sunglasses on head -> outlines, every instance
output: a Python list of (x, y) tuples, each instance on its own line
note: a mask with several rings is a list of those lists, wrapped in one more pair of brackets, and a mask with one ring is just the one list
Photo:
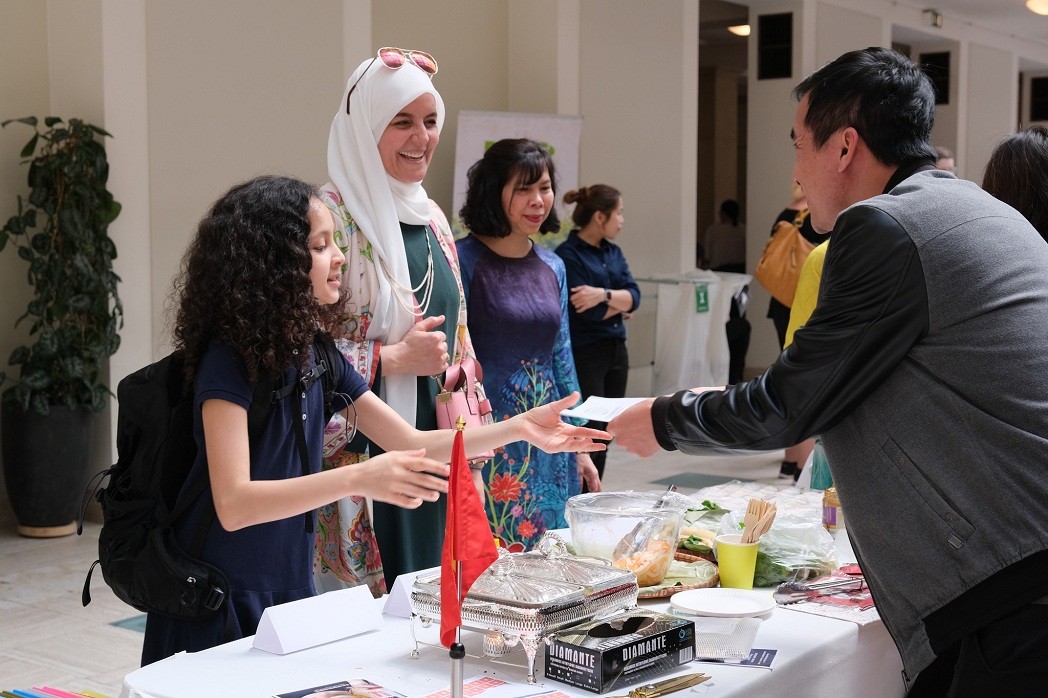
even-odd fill
[(434, 58), (429, 54), (421, 51), (413, 50), (406, 51), (396, 47), (384, 47), (379, 49), (376, 56), (368, 65), (351, 87), (347, 96), (346, 113), (350, 114), (350, 97), (362, 78), (367, 74), (375, 60), (381, 60), (384, 65), (391, 69), (399, 69), (409, 62), (413, 64), (431, 77), (438, 72), (438, 67)]

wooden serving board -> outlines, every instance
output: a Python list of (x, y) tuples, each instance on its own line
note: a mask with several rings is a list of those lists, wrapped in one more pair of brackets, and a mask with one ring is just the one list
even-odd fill
[[(640, 588), (637, 599), (665, 598), (681, 591), (692, 589), (709, 588), (717, 585), (719, 581), (719, 575), (716, 564), (695, 556), (678, 553), (668, 575), (660, 584)], [(687, 575), (674, 576), (675, 571), (685, 570), (693, 574)], [(681, 555), (696, 559), (690, 560), (682, 560)]]

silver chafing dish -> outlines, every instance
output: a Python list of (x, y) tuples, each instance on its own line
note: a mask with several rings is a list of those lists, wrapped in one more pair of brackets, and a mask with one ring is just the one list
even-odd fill
[[(463, 628), (485, 633), (484, 650), (489, 655), (503, 654), (520, 642), (528, 658), (528, 683), (534, 683), (534, 661), (540, 642), (553, 632), (635, 606), (638, 592), (637, 580), (632, 572), (614, 567), (608, 560), (570, 555), (561, 541), (542, 539), (537, 550), (527, 553), (510, 553), (500, 550), (500, 556), (474, 583), (463, 601), (461, 613)], [(416, 577), (411, 593), (412, 625), (413, 636), (416, 620), (425, 626), (440, 619), (440, 573)], [(418, 656), (418, 639), (413, 655)]]

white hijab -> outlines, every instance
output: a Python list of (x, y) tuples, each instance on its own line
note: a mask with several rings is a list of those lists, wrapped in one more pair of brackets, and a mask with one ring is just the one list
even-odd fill
[[(429, 197), (420, 183), (405, 183), (387, 175), (376, 146), (387, 126), (398, 112), (423, 94), (432, 94), (436, 104), (438, 133), (443, 126), (445, 114), (444, 104), (429, 75), (408, 61), (397, 70), (386, 67), (381, 60), (367, 59), (350, 76), (330, 130), (328, 148), (328, 172), (348, 211), (373, 246), (379, 287), (378, 297), (373, 299), (373, 319), (368, 336), (385, 344), (399, 342), (417, 319), (399, 304), (379, 262), (383, 259), (390, 273), (403, 286), (412, 288), (400, 224), (428, 224), (431, 220)], [(381, 398), (410, 423), (415, 423), (416, 376), (392, 375), (382, 377)], [(350, 114), (346, 113), (347, 94), (355, 83)]]

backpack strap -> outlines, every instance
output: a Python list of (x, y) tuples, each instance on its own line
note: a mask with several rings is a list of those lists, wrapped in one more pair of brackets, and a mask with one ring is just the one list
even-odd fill
[[(305, 413), (302, 412), (303, 406), (302, 398), (306, 390), (303, 377), (299, 382), (303, 382), (303, 390), (295, 390), (296, 405), (297, 411), (293, 418), (296, 446), (299, 456), (302, 476), (308, 475), (310, 471), (308, 453), (306, 445), (304, 426)], [(314, 529), (313, 524), (313, 511), (308, 511), (303, 514), (306, 533), (312, 533)]]
[(323, 383), (325, 413), (328, 420), (337, 411), (334, 407), (334, 400), (338, 386), (341, 380), (342, 366), (345, 360), (331, 338), (326, 335), (318, 335), (315, 339), (313, 345), (317, 366), (322, 367), (320, 377)]
[[(318, 335), (313, 341), (314, 366), (290, 387), (295, 392), (297, 412), (304, 416), (302, 402), (304, 395), (317, 381), (321, 379), (324, 395), (325, 422), (334, 414), (333, 402), (340, 376), (342, 359), (332, 339), (326, 335)], [(299, 454), (302, 476), (308, 475), (310, 471), (309, 460), (304, 427), (304, 420), (296, 417), (294, 421), (296, 437), (296, 447)], [(304, 523), (306, 532), (311, 534), (314, 530), (313, 511), (304, 512)], [(274, 400), (283, 398), (288, 392), (286, 387), (273, 393)], [(296, 390), (299, 385), (302, 390)]]
[(317, 336), (312, 346), (314, 357), (314, 366), (300, 377), (298, 381), (273, 391), (272, 396), (272, 402), (276, 402), (289, 396), (299, 385), (307, 392), (319, 380), (323, 382), (325, 412), (329, 418), (336, 410), (332, 406), (335, 394), (341, 375), (341, 364), (343, 360), (339, 355), (339, 351), (330, 338)]

